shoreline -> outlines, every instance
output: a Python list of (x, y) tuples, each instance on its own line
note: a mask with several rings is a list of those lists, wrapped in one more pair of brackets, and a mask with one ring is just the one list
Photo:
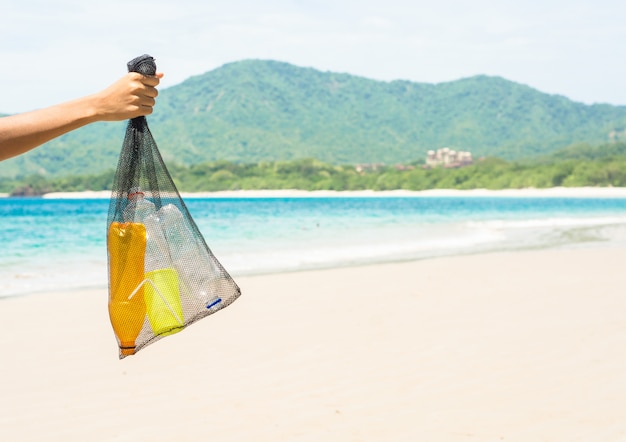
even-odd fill
[[(534, 251), (560, 250), (557, 248), (547, 247), (538, 249), (501, 249), (453, 254), (445, 254), (414, 258), (403, 258), (367, 261), (356, 263), (332, 264), (311, 267), (245, 272), (240, 273), (229, 271), (229, 275), (236, 281), (249, 278), (278, 277), (286, 275), (305, 274), (320, 272), (354, 269), (356, 271), (370, 267), (394, 265), (405, 265), (411, 263), (454, 258), (500, 254)], [(71, 285), (56, 288), (44, 287), (31, 288), (16, 292), (0, 293), (0, 304), (4, 301), (23, 297), (44, 296), (57, 292), (68, 293), (78, 293), (88, 291), (107, 291), (109, 287), (108, 275), (105, 262), (103, 265), (102, 274), (105, 278), (98, 283)], [(584, 248), (588, 249), (605, 249), (606, 247), (596, 245)]]
[[(626, 244), (626, 198), (604, 199), (534, 199), (408, 198), (380, 199), (321, 198), (317, 199), (189, 199), (186, 203), (194, 213), (211, 249), (228, 272), (234, 276), (273, 274), (323, 268), (360, 266), (373, 263), (421, 260), (436, 257), (532, 248), (553, 248), (610, 247)], [(30, 228), (26, 226), (16, 235), (8, 217), (4, 231), (8, 246), (2, 257), (8, 257), (1, 272), (0, 295), (40, 292), (49, 287), (81, 287), (106, 284), (106, 255), (104, 220), (110, 200), (53, 200), (34, 199), (22, 201), (16, 199), (2, 204), (18, 213), (26, 206), (31, 212), (57, 210), (58, 203), (83, 212), (82, 201), (88, 211), (77, 219), (72, 211), (63, 221), (63, 225), (76, 225), (61, 238), (55, 230), (42, 226), (38, 247), (25, 248), (14, 239), (29, 236)], [(442, 218), (429, 208), (451, 215)], [(64, 274), (67, 268), (76, 269), (71, 276)], [(335, 215), (332, 210), (336, 207), (342, 208)], [(397, 195), (396, 191), (384, 195)]]
[[(583, 250), (594, 251), (598, 253), (621, 248), (602, 241), (597, 241), (590, 243), (574, 243), (526, 247), (506, 247), (467, 251), (457, 251), (450, 253), (441, 253), (416, 257), (395, 257), (367, 260), (359, 262), (329, 263), (306, 267), (247, 271), (240, 272), (230, 270), (229, 274), (236, 280), (254, 278), (269, 278), (303, 274), (311, 274), (321, 272), (344, 271), (362, 271), (379, 266), (402, 266), (433, 261), (456, 259), (489, 257), (495, 255), (501, 255), (522, 254), (536, 252), (562, 252)], [(40, 287), (23, 291), (6, 294), (0, 294), (0, 303), (5, 300), (23, 297), (42, 296), (57, 292), (72, 293), (78, 293), (88, 291), (108, 290), (109, 285), (106, 262), (102, 262), (102, 273), (105, 277), (101, 282), (67, 286), (60, 288)]]
[[(551, 188), (544, 188), (504, 189), (500, 190), (478, 189), (461, 190), (453, 189), (433, 189), (421, 191), (396, 190), (386, 191), (363, 190), (359, 191), (310, 191), (293, 189), (277, 190), (247, 190), (204, 192), (180, 192), (182, 198), (294, 198), (365, 197), (524, 197), (539, 198), (546, 197), (569, 198), (626, 198), (626, 187), (555, 187)], [(41, 195), (45, 199), (110, 199), (112, 191), (85, 191), (81, 192), (54, 192)], [(8, 194), (0, 194), (0, 197), (8, 197)]]

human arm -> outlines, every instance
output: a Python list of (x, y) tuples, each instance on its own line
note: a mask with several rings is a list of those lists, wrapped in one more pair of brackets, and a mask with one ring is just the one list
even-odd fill
[(99, 121), (118, 121), (151, 114), (158, 94), (156, 87), (164, 74), (158, 73), (154, 76), (147, 76), (134, 72), (130, 72), (113, 84), (101, 92), (71, 101), (46, 108), (20, 114), (0, 118), (0, 161), (22, 154), (40, 145), (57, 137), (91, 123)]

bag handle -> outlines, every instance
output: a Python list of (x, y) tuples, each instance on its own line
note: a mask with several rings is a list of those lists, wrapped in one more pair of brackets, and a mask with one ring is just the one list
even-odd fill
[(155, 59), (151, 56), (147, 54), (144, 54), (140, 56), (135, 58), (127, 63), (127, 67), (129, 72), (136, 72), (147, 76), (151, 76), (156, 74), (156, 66)]

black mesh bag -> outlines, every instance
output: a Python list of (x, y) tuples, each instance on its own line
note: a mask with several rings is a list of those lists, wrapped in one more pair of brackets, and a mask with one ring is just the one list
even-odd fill
[[(145, 116), (129, 120), (114, 180), (107, 221), (107, 239), (109, 282), (109, 315), (118, 342), (120, 359), (133, 354), (161, 338), (178, 332), (192, 323), (229, 305), (241, 294), (239, 288), (210, 250), (188, 211), (169, 174), (150, 131)], [(154, 76), (156, 70), (154, 59), (147, 54), (128, 62), (128, 70)]]

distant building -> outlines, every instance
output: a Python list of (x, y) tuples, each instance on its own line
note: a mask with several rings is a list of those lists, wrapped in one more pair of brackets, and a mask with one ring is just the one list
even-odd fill
[(430, 150), (428, 151), (426, 159), (425, 167), (429, 168), (441, 166), (447, 168), (453, 168), (466, 166), (472, 164), (473, 160), (471, 152), (465, 151), (456, 151), (446, 147), (436, 150), (438, 151)]
[(411, 165), (396, 164), (394, 167), (397, 171), (407, 171), (414, 170), (415, 167)]
[(355, 170), (359, 173), (364, 173), (368, 171), (376, 171), (383, 167), (384, 167), (384, 163), (373, 163), (371, 164), (358, 164), (355, 166)]

